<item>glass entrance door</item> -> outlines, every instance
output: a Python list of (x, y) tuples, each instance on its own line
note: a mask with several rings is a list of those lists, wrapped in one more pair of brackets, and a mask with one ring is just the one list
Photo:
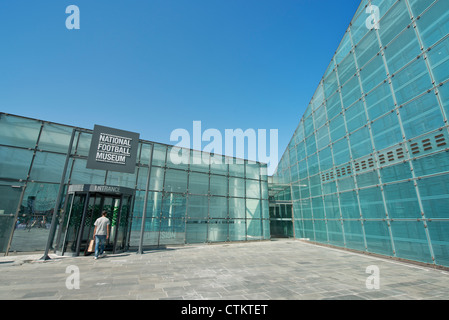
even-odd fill
[(272, 238), (290, 238), (294, 237), (293, 220), (293, 214), (292, 205), (290, 204), (274, 203), (276, 204), (270, 204), (269, 210), (270, 218), (270, 230)]
[(130, 205), (132, 202), (132, 195), (117, 194), (111, 195), (101, 193), (76, 191), (69, 195), (65, 216), (60, 226), (61, 234), (57, 239), (60, 239), (57, 248), (57, 253), (76, 256), (80, 255), (89, 255), (88, 249), (90, 241), (94, 238), (95, 221), (100, 217), (103, 211), (107, 211), (107, 218), (111, 221), (110, 230), (110, 236), (106, 244), (105, 251), (115, 253), (123, 251), (127, 249), (130, 220)]

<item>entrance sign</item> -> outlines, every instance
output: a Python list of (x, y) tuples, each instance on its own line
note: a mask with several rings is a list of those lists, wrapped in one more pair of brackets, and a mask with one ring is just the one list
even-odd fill
[(68, 193), (81, 192), (106, 193), (104, 194), (117, 194), (134, 195), (135, 191), (134, 189), (123, 187), (117, 186), (97, 185), (89, 184), (85, 184), (83, 185), (70, 185), (68, 189)]
[(131, 132), (95, 125), (90, 148), (87, 164), (87, 168), (92, 169), (107, 170), (128, 173), (134, 173), (136, 164), (139, 137), (138, 133)]

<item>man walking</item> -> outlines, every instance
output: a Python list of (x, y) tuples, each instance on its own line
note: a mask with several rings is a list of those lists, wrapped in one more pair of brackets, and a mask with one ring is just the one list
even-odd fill
[(107, 213), (108, 212), (104, 211), (102, 213), (102, 217), (98, 218), (95, 222), (94, 224), (95, 228), (94, 228), (95, 250), (95, 258), (93, 259), (98, 259), (99, 255), (101, 255), (102, 256), (104, 251), (106, 240), (109, 239), (110, 231), (110, 220), (106, 217)]

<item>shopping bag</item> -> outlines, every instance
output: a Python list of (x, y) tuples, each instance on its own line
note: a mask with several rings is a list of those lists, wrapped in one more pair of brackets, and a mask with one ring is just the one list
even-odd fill
[(91, 240), (88, 247), (88, 252), (91, 253), (95, 252), (95, 240)]

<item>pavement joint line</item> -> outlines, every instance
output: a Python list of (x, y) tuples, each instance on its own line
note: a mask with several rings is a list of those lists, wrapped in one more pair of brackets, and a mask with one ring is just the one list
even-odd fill
[(369, 255), (362, 252), (359, 253), (357, 252), (346, 250), (342, 248), (343, 249), (330, 247), (326, 245), (321, 246), (313, 243), (309, 243), (302, 240), (300, 240), (300, 242), (310, 246), (318, 246), (332, 251), (339, 252), (343, 252), (349, 254), (367, 258), (375, 260), (382, 261), (389, 263), (398, 265), (410, 268), (413, 268), (426, 271), (427, 272), (432, 271), (436, 271), (445, 274), (449, 274), (445, 272), (445, 271), (437, 269), (431, 266), (428, 267), (424, 266), (420, 266), (414, 265), (412, 261), (408, 262), (410, 263), (405, 262), (395, 261), (391, 260), (391, 258), (387, 256), (384, 257), (386, 258)]

